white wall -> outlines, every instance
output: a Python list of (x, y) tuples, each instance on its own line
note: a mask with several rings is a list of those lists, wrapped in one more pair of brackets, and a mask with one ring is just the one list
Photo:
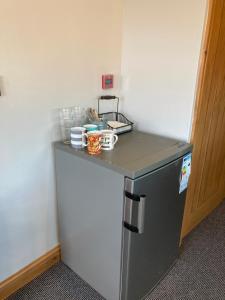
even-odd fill
[(168, 1), (162, 0), (124, 0), (124, 17), (122, 63), (123, 87), (123, 109), (130, 118), (134, 120), (139, 129), (177, 138), (187, 140), (190, 132), (193, 105), (200, 46), (207, 0), (172, 0)]
[(101, 74), (108, 71), (119, 75), (121, 62), (121, 21), (122, 5), (121, 0), (112, 0), (105, 5), (105, 0), (38, 0), (34, 1), (26, 0), (0, 1), (0, 75), (5, 96), (0, 97), (0, 281), (6, 278), (49, 250), (58, 243), (57, 232), (53, 158), (51, 142), (58, 138), (56, 127), (56, 108), (79, 104), (83, 106), (94, 105), (97, 97), (101, 90)]
[[(167, 0), (114, 0), (110, 2), (103, 0), (40, 0), (36, 1), (22, 0), (0, 0), (0, 85), (5, 93), (0, 99), (0, 274), (0, 281), (14, 273), (56, 245), (58, 241), (57, 232), (53, 156), (51, 142), (58, 139), (56, 109), (60, 107), (79, 104), (83, 106), (95, 105), (95, 99), (101, 92), (100, 74), (111, 71), (119, 78), (121, 64), (122, 6), (124, 11), (122, 68), (123, 72), (123, 111), (138, 124), (138, 128), (184, 139), (188, 138), (190, 128), (197, 68), (206, 0)], [(118, 93), (118, 83), (115, 91), (110, 91)]]

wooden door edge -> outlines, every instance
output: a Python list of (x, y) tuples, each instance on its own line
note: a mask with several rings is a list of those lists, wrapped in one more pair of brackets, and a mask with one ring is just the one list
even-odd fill
[[(198, 110), (200, 106), (203, 79), (205, 74), (205, 70), (207, 55), (207, 51), (210, 38), (210, 35), (211, 25), (213, 21), (213, 16), (214, 10), (215, 0), (208, 0), (206, 8), (204, 24), (203, 29), (201, 46), (199, 58), (197, 77), (196, 84), (195, 97), (192, 120), (191, 134), (190, 138), (190, 142), (193, 142), (197, 119)], [(180, 245), (182, 241), (182, 239), (194, 228), (187, 227), (186, 224), (187, 223), (186, 219), (189, 214), (189, 211), (191, 208), (192, 203), (189, 203), (186, 201), (185, 205), (184, 214), (182, 225), (181, 235), (180, 240)], [(187, 199), (188, 193), (187, 191), (187, 194), (186, 199)]]
[(47, 270), (55, 264), (59, 262), (61, 257), (60, 250), (60, 246), (58, 245), (52, 249), (20, 270), (11, 276), (0, 283), (0, 299), (5, 299), (18, 290)]
[(193, 140), (197, 118), (199, 108), (201, 99), (202, 87), (203, 80), (205, 73), (206, 60), (208, 51), (208, 47), (210, 38), (210, 35), (211, 25), (213, 21), (213, 16), (214, 10), (215, 0), (207, 0), (206, 10), (205, 14), (204, 21), (200, 51), (199, 57), (198, 68), (196, 79), (196, 84), (193, 109), (192, 118), (192, 122), (190, 138), (190, 142)]

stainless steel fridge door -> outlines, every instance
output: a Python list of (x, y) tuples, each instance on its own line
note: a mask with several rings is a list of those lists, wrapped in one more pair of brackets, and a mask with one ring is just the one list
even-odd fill
[(123, 229), (123, 243), (121, 293), (121, 300), (136, 300), (141, 299), (152, 290), (157, 283), (165, 274), (173, 264), (178, 255), (180, 234), (184, 208), (186, 190), (179, 194), (179, 187), (183, 158), (179, 159), (159, 169), (135, 180), (125, 178), (125, 195)]

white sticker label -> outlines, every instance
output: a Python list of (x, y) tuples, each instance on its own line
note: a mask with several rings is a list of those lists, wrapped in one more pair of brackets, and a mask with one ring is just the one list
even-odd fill
[(192, 154), (190, 153), (183, 157), (182, 170), (181, 168), (180, 182), (179, 193), (181, 193), (187, 188), (190, 174), (191, 174), (191, 162)]

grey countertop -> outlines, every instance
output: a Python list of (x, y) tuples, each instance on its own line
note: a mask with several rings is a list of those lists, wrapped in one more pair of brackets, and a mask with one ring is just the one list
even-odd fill
[(190, 144), (177, 140), (156, 135), (137, 131), (132, 131), (132, 132), (119, 135), (119, 140), (112, 151), (102, 151), (102, 153), (96, 156), (89, 155), (86, 150), (78, 150), (71, 147), (71, 145), (66, 145), (61, 142), (55, 142), (54, 144), (55, 148), (60, 150), (93, 162), (94, 163), (101, 165), (133, 179), (143, 175), (160, 167), (178, 158), (191, 151), (192, 147)]

